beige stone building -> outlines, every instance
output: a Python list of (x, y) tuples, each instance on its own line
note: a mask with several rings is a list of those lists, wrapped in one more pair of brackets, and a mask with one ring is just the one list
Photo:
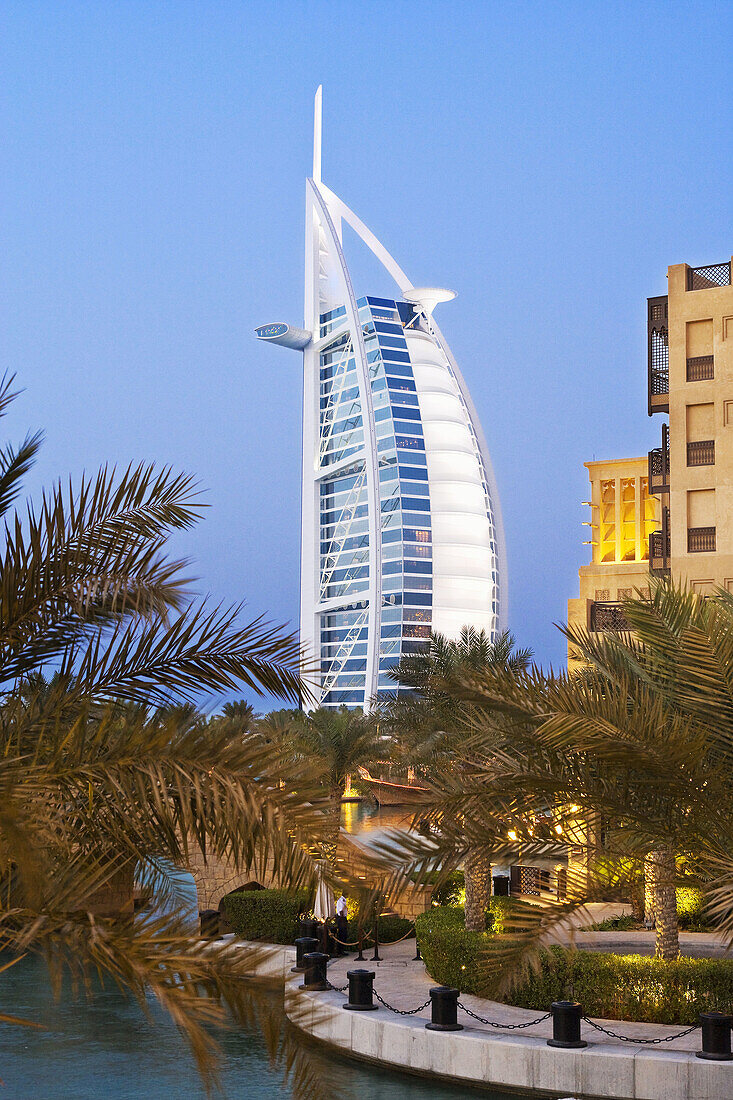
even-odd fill
[(587, 463), (591, 485), (589, 528), (592, 563), (579, 568), (580, 597), (568, 601), (568, 621), (595, 630), (623, 628), (620, 602), (635, 589), (648, 589), (648, 576), (672, 576), (704, 595), (721, 586), (733, 591), (733, 287), (731, 283), (731, 261), (698, 269), (681, 263), (668, 268), (668, 294), (648, 299), (648, 412), (669, 415), (661, 427), (661, 445), (644, 458)]
[(638, 591), (649, 592), (649, 538), (659, 525), (661, 512), (660, 500), (649, 492), (648, 458), (640, 457), (586, 463), (590, 480), (590, 497), (586, 503), (590, 508), (590, 518), (585, 522), (590, 536), (586, 541), (591, 547), (591, 562), (579, 569), (580, 598), (568, 600), (568, 623), (592, 630), (616, 629), (624, 625), (621, 601)]

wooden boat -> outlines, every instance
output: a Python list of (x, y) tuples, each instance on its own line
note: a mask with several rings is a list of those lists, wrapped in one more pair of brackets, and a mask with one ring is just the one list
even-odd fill
[(378, 804), (386, 806), (393, 805), (415, 804), (420, 803), (425, 795), (429, 793), (429, 789), (409, 783), (400, 783), (379, 779), (371, 776), (367, 769), (359, 768), (360, 781), (367, 784)]

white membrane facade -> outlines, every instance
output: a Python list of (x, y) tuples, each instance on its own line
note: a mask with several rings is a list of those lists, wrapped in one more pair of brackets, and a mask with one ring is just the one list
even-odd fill
[[(455, 296), (443, 289), (416, 287), (360, 219), (321, 180), (321, 88), (316, 95), (314, 170), (306, 189), (305, 328), (299, 329), (280, 322), (257, 329), (259, 338), (303, 351), (304, 368), (301, 594), (300, 638), (317, 671), (316, 705), (367, 707), (378, 691), (396, 689), (386, 672), (404, 655), (421, 651), (433, 629), (454, 638), (466, 623), (496, 636), (506, 625), (506, 563), (498, 496), (481, 427), (456, 361), (432, 316), (434, 306)], [(342, 246), (342, 224), (347, 223), (383, 265), (396, 284), (395, 298), (356, 296)]]

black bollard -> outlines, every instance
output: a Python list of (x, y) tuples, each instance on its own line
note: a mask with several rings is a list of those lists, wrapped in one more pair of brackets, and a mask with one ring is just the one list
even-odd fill
[(318, 930), (318, 922), (313, 918), (308, 917), (306, 918), (301, 918), (299, 922), (299, 936), (302, 938), (317, 938)]
[(349, 1001), (341, 1007), (345, 1009), (359, 1011), (376, 1010), (379, 1006), (373, 1003), (373, 983), (375, 976), (375, 972), (364, 969), (355, 969), (347, 972), (349, 983)]
[(451, 1031), (462, 1030), (464, 1026), (457, 1023), (457, 1001), (461, 991), (445, 986), (430, 988), (431, 1006), (431, 1021), (425, 1025), (426, 1029), (438, 1031)]
[(414, 957), (413, 956), (413, 961), (422, 961), (422, 958), (420, 950), (419, 943), (416, 938), (416, 953)]
[(580, 1025), (582, 1014), (582, 1008), (578, 1002), (568, 1001), (552, 1002), (551, 1009), (553, 1024), (553, 1037), (547, 1041), (547, 1045), (560, 1048), (579, 1048), (586, 1047), (587, 1043), (581, 1039)]
[(303, 959), (304, 969), (304, 982), (298, 989), (309, 991), (323, 991), (329, 988), (326, 972), (329, 956), (322, 952), (314, 951), (304, 955)]
[(700, 1020), (702, 1032), (702, 1050), (696, 1053), (696, 1057), (708, 1060), (733, 1060), (733, 1054), (731, 1050), (731, 1028), (733, 1024), (733, 1016), (717, 1012), (700, 1013)]
[(215, 939), (219, 936), (219, 930), (220, 916), (218, 910), (208, 909), (199, 912), (200, 922), (200, 933), (202, 938)]
[(356, 957), (356, 961), (364, 961), (363, 950), (363, 931), (359, 928), (358, 935), (358, 953)]
[(318, 940), (314, 937), (300, 937), (295, 940), (296, 952), (296, 961), (295, 966), (290, 970), (293, 972), (302, 972), (305, 970), (303, 959), (306, 954), (317, 951), (318, 947)]
[(379, 943), (378, 920), (375, 920), (373, 932), (374, 944), (374, 952), (371, 961), (377, 962), (382, 961), (379, 952)]

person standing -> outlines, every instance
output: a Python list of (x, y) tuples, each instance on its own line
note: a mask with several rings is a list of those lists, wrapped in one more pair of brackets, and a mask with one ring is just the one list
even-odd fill
[(344, 955), (344, 945), (348, 939), (348, 906), (346, 897), (342, 893), (336, 903), (336, 934), (339, 941), (337, 944), (337, 955)]

